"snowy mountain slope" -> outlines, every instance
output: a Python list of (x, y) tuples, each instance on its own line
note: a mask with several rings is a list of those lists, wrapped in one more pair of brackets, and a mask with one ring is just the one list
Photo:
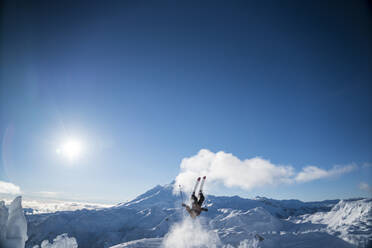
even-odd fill
[[(284, 226), (283, 220), (278, 219), (262, 208), (256, 208), (251, 210), (246, 211), (226, 209), (220, 209), (220, 215), (209, 221), (207, 218), (201, 217), (201, 222), (207, 222), (205, 229), (216, 230), (218, 234), (221, 244), (217, 246), (209, 246), (212, 247), (221, 247), (225, 248), (242, 247), (256, 247), (271, 248), (284, 247), (288, 248), (303, 247), (307, 248), (318, 247), (343, 248), (350, 248), (355, 246), (337, 237), (315, 228), (308, 228), (307, 230), (294, 232), (288, 231), (284, 231)], [(125, 247), (164, 247), (161, 237), (155, 239), (143, 239), (120, 244), (112, 247), (118, 248)], [(181, 242), (181, 246), (172, 246), (173, 248), (196, 247), (201, 246), (193, 246), (191, 241), (186, 246)], [(259, 241), (256, 235), (258, 232), (261, 237), (265, 237), (263, 241)], [(200, 234), (198, 230), (193, 237), (198, 240)], [(291, 224), (294, 226), (297, 224)]]
[(121, 207), (136, 208), (143, 209), (156, 206), (159, 207), (170, 208), (174, 208), (174, 206), (175, 202), (180, 201), (179, 197), (176, 196), (172, 194), (173, 186), (173, 184), (169, 184), (162, 186), (158, 185), (152, 189), (149, 190), (143, 194), (140, 195), (130, 202), (119, 204), (115, 207), (119, 208)]
[(178, 221), (181, 217), (180, 212), (180, 208), (176, 209), (176, 204), (179, 206), (178, 198), (173, 195), (171, 186), (168, 185), (164, 186), (157, 186), (136, 198), (128, 203), (120, 204), (111, 208), (92, 210), (80, 210), (71, 212), (67, 211), (48, 214), (34, 215), (28, 215), (29, 233), (29, 240), (27, 243), (27, 247), (37, 244), (46, 239), (51, 240), (58, 235), (62, 233), (67, 233), (72, 236), (76, 237), (79, 247), (106, 247), (126, 241), (149, 237), (162, 237), (167, 233), (171, 224)]
[(348, 242), (361, 246), (367, 246), (368, 243), (372, 245), (372, 199), (357, 199), (355, 200), (342, 200), (328, 212), (320, 212), (310, 215), (304, 215), (297, 218), (293, 218), (292, 221), (297, 224), (302, 223), (320, 224), (324, 226), (326, 232), (339, 237)]
[(89, 210), (81, 210), (69, 212), (61, 212), (50, 214), (37, 215), (27, 216), (29, 229), (29, 240), (27, 243), (27, 247), (37, 244), (46, 239), (51, 240), (58, 235), (62, 233), (67, 233), (76, 238), (80, 247), (105, 247), (122, 242), (142, 238), (144, 234), (141, 226), (143, 214), (137, 212), (136, 210), (126, 209), (115, 209), (99, 210), (95, 211)]
[[(344, 201), (329, 201), (308, 203), (295, 200), (282, 201), (264, 198), (246, 199), (237, 196), (229, 197), (207, 196), (206, 205), (210, 210), (203, 214), (202, 218), (206, 223), (206, 227), (216, 230), (223, 244), (238, 245), (247, 238), (253, 239), (256, 232), (265, 237), (264, 241), (260, 243), (262, 247), (304, 247), (316, 247), (320, 244), (338, 244), (330, 247), (349, 247), (353, 244), (365, 245), (358, 236), (360, 231), (371, 233), (370, 222), (366, 221), (364, 228), (356, 229), (350, 225), (355, 222), (349, 221), (344, 223), (343, 227), (348, 234), (341, 239), (339, 233), (340, 227), (335, 232), (331, 232), (328, 223), (333, 227), (338, 226), (331, 223), (337, 223), (338, 214), (329, 212), (333, 206), (341, 206)], [(145, 248), (148, 241), (154, 247), (164, 235), (168, 233), (173, 225), (182, 221), (186, 216), (185, 211), (179, 207), (181, 203), (180, 197), (172, 194), (173, 184), (162, 186), (157, 186), (131, 201), (109, 208), (94, 210), (84, 210), (59, 212), (47, 214), (27, 215), (29, 239), (25, 247), (31, 247), (46, 239), (51, 240), (58, 235), (66, 233), (76, 238), (80, 248), (110, 247), (117, 244), (134, 245), (128, 242), (137, 240)], [(350, 210), (347, 215), (340, 218), (346, 218), (353, 216), (359, 216), (362, 212), (356, 212), (359, 208), (346, 208)], [(369, 200), (361, 200), (354, 205), (362, 204), (364, 211), (368, 208)], [(321, 221), (316, 221), (319, 216), (323, 216)], [(273, 246), (269, 244), (280, 244), (280, 246)], [(365, 220), (371, 219), (366, 215)], [(159, 238), (152, 242), (153, 238)], [(323, 239), (317, 241), (319, 237)]]
[[(47, 214), (31, 215), (27, 215), (29, 229), (27, 247), (31, 247), (46, 239), (51, 241), (53, 238), (62, 233), (67, 233), (72, 236), (76, 237), (79, 247), (106, 247), (127, 241), (148, 237), (160, 237), (166, 234), (170, 226), (170, 224), (179, 220), (180, 215), (175, 215), (175, 202), (167, 203), (174, 197), (171, 193), (170, 189), (158, 186), (132, 201), (130, 205), (126, 206), (122, 204), (111, 208), (91, 210), (66, 211)], [(168, 194), (168, 201), (159, 199), (157, 200), (153, 199), (158, 195)], [(149, 203), (145, 201), (146, 196), (156, 194), (152, 197), (148, 198)], [(172, 206), (172, 208), (164, 208), (164, 206)]]
[[(280, 220), (270, 214), (270, 213), (263, 208), (259, 207), (246, 211), (226, 209), (220, 209), (221, 213), (209, 222), (213, 228), (213, 229), (217, 229), (220, 237), (226, 241), (229, 241), (229, 236), (236, 236), (237, 232), (241, 236), (259, 233), (277, 231), (281, 230), (282, 224)], [(236, 237), (232, 239), (237, 240)]]
[(272, 206), (273, 209), (277, 209), (275, 213), (278, 217), (283, 218), (290, 216), (294, 216), (301, 215), (309, 213), (322, 212), (329, 211), (333, 206), (339, 202), (339, 200), (329, 200), (313, 202), (304, 202), (297, 200), (279, 200), (271, 199), (263, 197), (256, 197), (255, 200), (258, 200), (264, 203), (265, 205)]
[(340, 200), (330, 200), (319, 202), (304, 202), (297, 200), (277, 200), (261, 197), (257, 197), (254, 199), (250, 199), (242, 198), (238, 196), (228, 197), (224, 197), (208, 196), (207, 201), (207, 205), (211, 203), (213, 204), (208, 208), (211, 208), (211, 213), (215, 213), (216, 210), (223, 207), (227, 208), (236, 209), (247, 210), (258, 207), (262, 207), (269, 212), (279, 218), (286, 218), (290, 216), (294, 216), (313, 213), (321, 211), (329, 211)]
[[(279, 219), (271, 214), (263, 208), (259, 207), (246, 211), (227, 209), (220, 209), (221, 214), (210, 221), (210, 225), (217, 230), (220, 238), (224, 244), (229, 244), (237, 247), (243, 240), (247, 239), (253, 241), (257, 233), (265, 239), (261, 242), (259, 242), (259, 247), (336, 247), (354, 247), (353, 245), (342, 240), (332, 233), (326, 232), (323, 227), (316, 224), (307, 225), (305, 229), (302, 225), (302, 230), (294, 223), (283, 219)], [(364, 247), (366, 243), (360, 242), (355, 243), (356, 244)]]
[(237, 245), (243, 240), (249, 238), (254, 241), (255, 235), (259, 233), (266, 232), (278, 231), (281, 229), (282, 225), (280, 220), (273, 216), (267, 211), (261, 207), (258, 207), (247, 211), (227, 209), (219, 209), (220, 214), (210, 221), (211, 227), (217, 231), (220, 238), (224, 244)]

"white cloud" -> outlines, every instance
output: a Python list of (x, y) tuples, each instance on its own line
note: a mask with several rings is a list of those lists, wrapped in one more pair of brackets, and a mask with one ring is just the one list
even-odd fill
[(362, 182), (359, 184), (359, 188), (362, 190), (366, 191), (370, 193), (372, 193), (372, 188), (368, 183)]
[(330, 177), (343, 174), (351, 171), (355, 169), (357, 165), (351, 164), (353, 165), (341, 166), (335, 166), (331, 169), (330, 170), (326, 170), (319, 168), (315, 166), (308, 166), (304, 168), (303, 169), (300, 173), (299, 172), (295, 178), (296, 182), (306, 182), (318, 179)]
[(1, 181), (0, 182), (0, 193), (9, 194), (20, 194), (21, 192), (20, 187), (12, 183)]
[(357, 165), (335, 166), (331, 170), (326, 170), (313, 166), (304, 167), (301, 172), (296, 173), (293, 167), (289, 165), (276, 165), (267, 160), (257, 157), (249, 159), (241, 160), (230, 153), (226, 153), (222, 151), (214, 153), (206, 149), (201, 149), (197, 155), (183, 159), (180, 166), (181, 171), (176, 178), (174, 191), (176, 194), (178, 190), (178, 185), (182, 185), (184, 191), (188, 192), (192, 191), (196, 178), (200, 176), (207, 176), (208, 180), (208, 185), (215, 183), (222, 183), (228, 187), (239, 187), (243, 189), (248, 190), (258, 187), (269, 185), (276, 185), (285, 183), (306, 182), (314, 180), (338, 175), (349, 172), (355, 169)]
[(185, 191), (191, 191), (195, 180), (199, 176), (207, 175), (208, 182), (222, 182), (225, 186), (230, 187), (236, 186), (248, 190), (253, 189), (251, 188), (267, 185), (274, 185), (280, 183), (290, 183), (294, 174), (294, 169), (290, 166), (273, 165), (270, 161), (257, 157), (251, 159), (241, 160), (233, 155), (222, 151), (215, 153), (205, 149), (203, 149), (195, 156), (183, 159), (180, 166), (181, 168), (181, 172), (176, 179), (176, 185), (181, 184)]

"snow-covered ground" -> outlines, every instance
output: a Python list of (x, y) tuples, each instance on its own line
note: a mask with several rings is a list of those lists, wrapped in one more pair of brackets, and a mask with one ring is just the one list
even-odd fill
[(196, 220), (191, 220), (180, 206), (180, 197), (172, 194), (172, 185), (157, 186), (129, 202), (106, 208), (85, 209), (38, 214), (27, 214), (28, 228), (28, 240), (25, 246), (30, 248), (43, 242), (52, 244), (53, 240), (60, 235), (66, 233), (70, 238), (75, 237), (80, 248), (111, 247), (161, 247), (165, 248), (206, 247), (242, 248), (247, 247), (369, 247), (372, 243), (372, 226), (371, 199), (336, 200), (317, 202), (303, 202), (296, 200), (276, 200), (258, 197), (254, 199), (245, 199), (237, 196), (227, 197), (207, 196), (206, 201), (209, 211), (204, 213)]

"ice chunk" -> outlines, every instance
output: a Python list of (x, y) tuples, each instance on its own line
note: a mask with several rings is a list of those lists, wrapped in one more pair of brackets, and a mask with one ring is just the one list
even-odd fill
[[(73, 237), (68, 237), (68, 234), (66, 233), (59, 235), (53, 240), (53, 243), (49, 243), (49, 241), (48, 240), (44, 240), (41, 244), (40, 248), (77, 248), (78, 246), (76, 239)], [(32, 248), (39, 248), (39, 246), (37, 245)]]
[(4, 202), (0, 202), (0, 247), (9, 248), (25, 248), (25, 243), (27, 239), (27, 223), (22, 207), (22, 203), (21, 205), (22, 200), (21, 196), (17, 196), (10, 205), (8, 210), (5, 206)]
[(8, 210), (5, 206), (5, 205), (4, 201), (0, 201), (0, 244), (3, 244), (5, 240), (6, 229), (8, 217)]

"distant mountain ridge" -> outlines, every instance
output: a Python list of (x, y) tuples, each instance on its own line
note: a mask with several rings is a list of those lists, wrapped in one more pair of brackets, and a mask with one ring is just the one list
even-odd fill
[[(219, 196), (207, 195), (205, 204), (207, 205), (210, 210), (207, 214), (215, 213), (215, 209), (222, 207), (236, 209), (246, 210), (257, 207), (261, 207), (280, 218), (287, 218), (288, 216), (299, 215), (321, 211), (328, 211), (341, 200), (330, 200), (311, 202), (303, 202), (299, 200), (278, 200), (262, 197), (257, 197), (253, 199), (249, 199), (236, 196)], [(117, 207), (142, 208), (152, 206), (160, 206), (171, 208), (175, 208), (174, 204), (181, 201), (179, 196), (172, 195), (173, 188), (173, 184), (168, 184), (163, 186), (158, 185), (135, 198), (131, 201), (117, 205)]]
[[(209, 210), (202, 217), (207, 223), (208, 227), (216, 230), (224, 244), (230, 244), (236, 246), (247, 238), (251, 237), (255, 233), (261, 233), (266, 239), (261, 243), (261, 247), (276, 247), (272, 244), (282, 244), (282, 247), (298, 247), (300, 241), (302, 247), (320, 247), (324, 244), (330, 247), (351, 247), (355, 245), (368, 246), (371, 238), (371, 213), (364, 209), (371, 208), (371, 201), (367, 199), (352, 200), (348, 201), (331, 200), (316, 202), (304, 202), (297, 200), (277, 200), (260, 197), (253, 199), (247, 199), (236, 196), (217, 196), (207, 195), (205, 203)], [(128, 244), (121, 247), (135, 247), (126, 242), (133, 244), (140, 244), (144, 248), (148, 242), (150, 247), (155, 247), (169, 230), (172, 225), (179, 222), (186, 217), (184, 210), (180, 206), (181, 202), (180, 197), (172, 194), (173, 188), (172, 184), (162, 186), (158, 185), (135, 198), (131, 201), (108, 208), (95, 210), (82, 210), (33, 215), (27, 215), (29, 239), (25, 247), (31, 247), (46, 239), (51, 240), (59, 234), (66, 233), (76, 238), (80, 248), (109, 247), (118, 244)], [(344, 224), (349, 226), (343, 229), (344, 235), (339, 235), (336, 229), (329, 228), (327, 223), (337, 222), (337, 214), (329, 214), (344, 208), (345, 203), (354, 220)], [(353, 233), (352, 230), (356, 230), (356, 226), (365, 226), (362, 233)], [(310, 246), (305, 246), (306, 240), (310, 242)], [(321, 239), (314, 243), (313, 239)], [(332, 246), (325, 240), (331, 241)], [(362, 209), (357, 207), (363, 205)], [(358, 215), (363, 217), (358, 219)]]
[[(328, 211), (336, 204), (341, 200), (330, 200), (310, 202), (303, 202), (299, 200), (278, 200), (262, 197), (257, 196), (253, 199), (243, 198), (237, 195), (233, 196), (218, 196), (208, 195), (206, 198), (208, 202), (205, 203), (210, 205), (210, 202), (217, 202), (219, 203), (224, 202), (224, 204), (229, 204), (230, 207), (237, 208), (241, 207), (241, 204), (247, 204), (246, 208), (258, 204), (263, 207), (265, 206), (268, 208), (281, 208), (297, 210), (302, 208), (304, 212), (309, 211), (317, 211), (321, 210)], [(128, 202), (122, 203), (115, 206), (116, 207), (126, 207), (135, 208), (159, 204), (164, 205), (168, 204), (168, 206), (173, 205), (176, 201), (180, 201), (180, 196), (172, 195), (173, 188), (173, 184), (167, 184), (163, 186), (158, 185), (142, 194), (138, 196), (134, 199)], [(286, 216), (285, 213), (281, 218)], [(262, 205), (260, 205), (261, 201)]]

